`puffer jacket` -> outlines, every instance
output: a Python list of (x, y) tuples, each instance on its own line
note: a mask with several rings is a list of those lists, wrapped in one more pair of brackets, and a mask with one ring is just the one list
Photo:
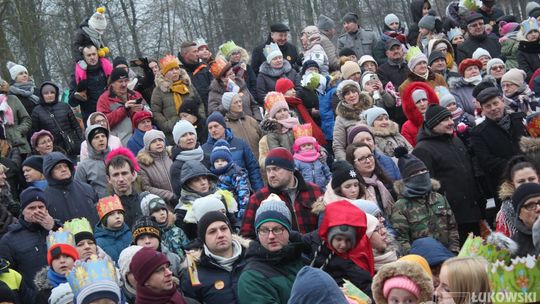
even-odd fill
[(105, 159), (110, 150), (109, 146), (105, 151), (99, 152), (94, 149), (90, 143), (89, 135), (94, 130), (101, 127), (98, 125), (91, 125), (85, 130), (87, 146), (89, 157), (78, 164), (74, 178), (79, 181), (90, 185), (100, 198), (108, 196), (107, 189), (109, 183), (107, 177), (106, 172)]
[(321, 120), (321, 128), (324, 134), (326, 140), (329, 141), (333, 140), (333, 133), (335, 122), (335, 116), (334, 111), (332, 107), (332, 97), (335, 93), (337, 89), (335, 85), (327, 89), (326, 94), (321, 96), (319, 100), (319, 108)]
[(145, 132), (142, 131), (137, 128), (135, 128), (132, 135), (128, 141), (127, 144), (127, 148), (135, 155), (137, 155), (140, 150), (144, 148), (144, 143), (143, 139)]
[[(226, 190), (233, 194), (235, 199), (238, 204), (238, 211), (237, 218), (241, 221), (245, 210), (249, 201), (250, 194), (251, 188), (249, 181), (247, 170), (244, 169), (233, 163), (225, 169), (226, 171), (220, 170), (216, 170), (212, 165), (211, 171), (218, 176), (218, 181), (217, 186), (219, 189)], [(222, 173), (218, 172), (222, 171)]]
[(264, 100), (267, 93), (271, 91), (275, 91), (275, 87), (276, 83), (279, 78), (287, 78), (293, 82), (297, 91), (299, 91), (300, 87), (300, 75), (292, 67), (290, 63), (286, 60), (284, 60), (282, 68), (278, 69), (272, 68), (266, 61), (261, 64), (259, 73), (257, 77), (257, 93), (259, 104), (264, 104)]
[(536, 70), (540, 67), (540, 45), (539, 41), (534, 41), (530, 42), (523, 38), (519, 39), (522, 34), (518, 32), (518, 39), (519, 41), (517, 57), (518, 63), (519, 68), (525, 71), (527, 75), (526, 81), (528, 81)]
[(395, 148), (402, 146), (402, 147), (406, 147), (409, 152), (413, 149), (411, 145), (399, 132), (399, 127), (396, 122), (390, 121), (388, 128), (383, 128), (371, 126), (369, 128), (374, 138), (375, 144), (378, 150), (390, 157), (393, 157)]
[(519, 43), (517, 39), (517, 35), (518, 31), (514, 31), (507, 34), (499, 39), (501, 46), (501, 55), (506, 58), (505, 65), (507, 71), (513, 68), (519, 68), (518, 59), (518, 49)]
[(243, 113), (239, 115), (228, 112), (226, 112), (225, 117), (226, 126), (238, 137), (243, 139), (247, 142), (256, 158), (259, 159), (259, 142), (263, 135), (261, 128), (258, 121), (254, 118)]
[(315, 184), (319, 186), (323, 192), (325, 191), (327, 186), (331, 179), (332, 174), (327, 164), (318, 159), (312, 162), (307, 162), (295, 159), (295, 166), (296, 170), (300, 172), (306, 182), (310, 182)]
[[(32, 303), (41, 304), (48, 304), (48, 300), (51, 294), (52, 289), (55, 287), (49, 278), (48, 279), (49, 266), (44, 266), (41, 270), (37, 272), (34, 278), (34, 283), (37, 288), (37, 292), (35, 300), (36, 301)], [(67, 283), (67, 279), (66, 281), (62, 283)]]
[[(239, 94), (242, 100), (243, 108), (243, 114), (247, 115), (254, 118), (258, 121), (262, 120), (261, 112), (257, 103), (255, 99), (251, 94), (247, 87), (246, 83), (242, 79), (237, 77), (234, 82), (240, 87)], [(220, 111), (224, 116), (227, 111), (223, 106), (221, 102), (223, 95), (226, 91), (222, 84), (218, 80), (214, 79), (210, 84), (210, 88), (208, 100), (208, 112), (212, 113), (215, 111)]]
[[(67, 144), (60, 133), (63, 132), (71, 137), (74, 142), (73, 147), (74, 150), (73, 155), (78, 155), (80, 152), (80, 145), (83, 140), (82, 130), (73, 112), (68, 104), (59, 101), (59, 97), (60, 91), (57, 85), (51, 82), (44, 82), (40, 89), (40, 93), (41, 101), (39, 105), (35, 107), (32, 113), (32, 132), (36, 132), (42, 129), (50, 131), (54, 137), (54, 145), (67, 150)], [(41, 89), (46, 85), (52, 85), (56, 91), (56, 100), (50, 103), (46, 103), (41, 94)], [(51, 114), (55, 116), (53, 120)]]
[(173, 162), (170, 158), (170, 154), (167, 150), (159, 154), (143, 149), (137, 154), (137, 160), (141, 169), (139, 173), (143, 180), (144, 190), (159, 196), (172, 205), (176, 204), (177, 197), (173, 192), (172, 181), (169, 173)]
[(24, 107), (18, 98), (14, 95), (7, 95), (7, 102), (10, 108), (12, 109), (14, 121), (13, 125), (5, 125), (5, 132), (6, 138), (9, 142), (13, 148), (18, 148), (20, 154), (27, 154), (31, 153), (31, 149), (29, 144), (27, 140), (27, 133), (31, 130), (32, 126), (32, 120), (29, 114)]
[(417, 108), (412, 98), (412, 93), (417, 89), (421, 89), (427, 92), (428, 100), (429, 104), (439, 104), (438, 98), (436, 94), (433, 90), (430, 85), (424, 82), (414, 82), (407, 86), (403, 93), (402, 98), (403, 102), (402, 104), (403, 110), (408, 119), (403, 125), (401, 131), (401, 135), (414, 147), (416, 144), (416, 139), (419, 129), (422, 124), (424, 119), (422, 115)]
[(475, 115), (475, 108), (476, 108), (474, 100), (475, 100), (472, 95), (473, 90), (475, 86), (474, 84), (467, 82), (462, 78), (454, 82), (449, 83), (450, 87), (450, 91), (455, 98), (457, 106), (463, 109), (467, 113), (471, 115)]
[(116, 230), (110, 230), (103, 226), (104, 225), (100, 222), (94, 227), (94, 236), (96, 240), (97, 245), (105, 251), (108, 256), (116, 263), (122, 250), (130, 246), (132, 241), (132, 236), (131, 231), (125, 222), (120, 229)]

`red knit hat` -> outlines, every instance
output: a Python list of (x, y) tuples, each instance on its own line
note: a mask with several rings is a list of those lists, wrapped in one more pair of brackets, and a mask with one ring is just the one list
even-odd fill
[(273, 165), (290, 171), (294, 171), (295, 167), (294, 160), (292, 155), (290, 151), (285, 148), (280, 147), (270, 150), (268, 154), (265, 161), (265, 166)]
[(132, 125), (133, 129), (137, 128), (139, 123), (144, 120), (147, 119), (152, 119), (153, 116), (151, 112), (142, 110), (144, 111), (139, 111), (134, 114), (131, 118), (132, 122)]
[(481, 61), (477, 59), (473, 59), (467, 58), (469, 59), (464, 59), (459, 65), (459, 73), (463, 76), (466, 69), (471, 66), (476, 66), (481, 70), (483, 65)]
[(49, 266), (53, 265), (52, 264), (52, 261), (57, 258), (62, 254), (72, 257), (74, 261), (78, 260), (79, 258), (78, 252), (76, 250), (73, 246), (66, 244), (59, 243), (52, 246), (48, 249), (47, 254), (47, 261)]
[(141, 249), (134, 255), (132, 259), (129, 267), (130, 271), (133, 275), (136, 280), (138, 285), (143, 286), (157, 268), (164, 264), (169, 263), (167, 256), (163, 253), (150, 248), (145, 247)]
[(284, 94), (291, 89), (292, 89), (295, 87), (293, 83), (290, 79), (284, 77), (279, 79), (278, 79), (275, 86), (275, 91), (279, 92), (283, 94)]

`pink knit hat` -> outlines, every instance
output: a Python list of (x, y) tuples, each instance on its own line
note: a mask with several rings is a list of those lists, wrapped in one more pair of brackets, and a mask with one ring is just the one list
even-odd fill
[(54, 141), (54, 137), (50, 131), (46, 130), (43, 129), (39, 131), (33, 133), (30, 140), (31, 141), (31, 145), (34, 149), (37, 145), (37, 142), (40, 137), (44, 136), (48, 136), (50, 137), (52, 141)]
[(403, 276), (397, 276), (389, 279), (384, 282), (383, 292), (384, 298), (387, 299), (389, 294), (392, 289), (397, 288), (403, 289), (413, 294), (416, 298), (420, 298), (420, 289), (416, 283), (412, 281), (409, 277)]
[(520, 24), (515, 22), (509, 22), (501, 21), (499, 25), (499, 32), (501, 37), (509, 33), (514, 31), (518, 28)]
[(300, 150), (300, 146), (304, 144), (313, 144), (315, 150), (318, 151), (319, 151), (319, 145), (314, 137), (310, 136), (303, 136), (296, 139), (293, 146), (293, 150), (295, 153), (299, 151)]

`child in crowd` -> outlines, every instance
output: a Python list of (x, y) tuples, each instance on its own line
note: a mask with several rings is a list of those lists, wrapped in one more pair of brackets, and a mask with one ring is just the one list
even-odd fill
[(295, 117), (291, 117), (288, 105), (283, 94), (276, 92), (269, 92), (265, 98), (265, 108), (267, 112), (267, 119), (271, 122), (275, 122), (275, 124), (267, 136), (267, 141), (269, 150), (279, 147), (285, 148), (292, 152), (292, 147), (294, 143), (293, 128), (299, 124), (299, 120)]
[(435, 89), (439, 97), (440, 105), (444, 107), (452, 113), (452, 117), (454, 122), (454, 127), (457, 134), (464, 143), (469, 144), (469, 134), (471, 129), (476, 126), (476, 121), (474, 116), (466, 112), (460, 107), (458, 106), (454, 95), (445, 87), (437, 86)]
[(294, 154), (295, 167), (302, 175), (305, 181), (315, 183), (324, 191), (332, 176), (328, 165), (320, 160), (320, 146), (314, 137), (310, 136), (301, 136), (295, 140), (295, 142), (293, 146)]
[(125, 212), (121, 202), (118, 196), (115, 195), (101, 198), (96, 206), (100, 220), (101, 221), (96, 224), (94, 234), (97, 245), (101, 248), (111, 257), (114, 262), (117, 262), (121, 251), (129, 246), (131, 242), (131, 232), (124, 220), (124, 216)]
[(152, 112), (146, 111), (139, 111), (134, 114), (131, 118), (132, 123), (133, 127), (133, 133), (131, 137), (127, 143), (127, 147), (132, 151), (134, 155), (137, 155), (140, 150), (144, 148), (144, 134), (149, 131), (153, 129), (152, 122), (152, 116), (153, 118)]
[(169, 220), (172, 215), (163, 199), (157, 195), (146, 192), (141, 195), (141, 211), (144, 216), (149, 216), (154, 219), (161, 231), (161, 236), (162, 244), (168, 248), (172, 252), (183, 258), (184, 253), (183, 249), (189, 242), (189, 241), (183, 230), (174, 225), (174, 221)]
[(529, 18), (521, 23), (520, 31), (517, 36), (519, 42), (517, 56), (519, 69), (525, 71), (527, 78), (528, 80), (540, 66), (540, 61), (538, 58), (538, 54), (540, 51), (540, 28), (538, 22), (535, 18)]

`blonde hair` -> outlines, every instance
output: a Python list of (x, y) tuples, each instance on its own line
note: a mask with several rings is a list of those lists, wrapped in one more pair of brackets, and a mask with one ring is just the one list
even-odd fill
[(491, 292), (487, 273), (488, 261), (481, 257), (454, 257), (447, 260), (443, 263), (442, 267), (446, 267), (450, 292), (455, 293), (459, 292), (464, 294), (452, 294), (452, 297), (456, 304), (466, 304), (470, 303), (470, 295), (474, 293), (478, 294)]
[(2, 164), (0, 164), (0, 172), (6, 173), (9, 169), (9, 168)]

